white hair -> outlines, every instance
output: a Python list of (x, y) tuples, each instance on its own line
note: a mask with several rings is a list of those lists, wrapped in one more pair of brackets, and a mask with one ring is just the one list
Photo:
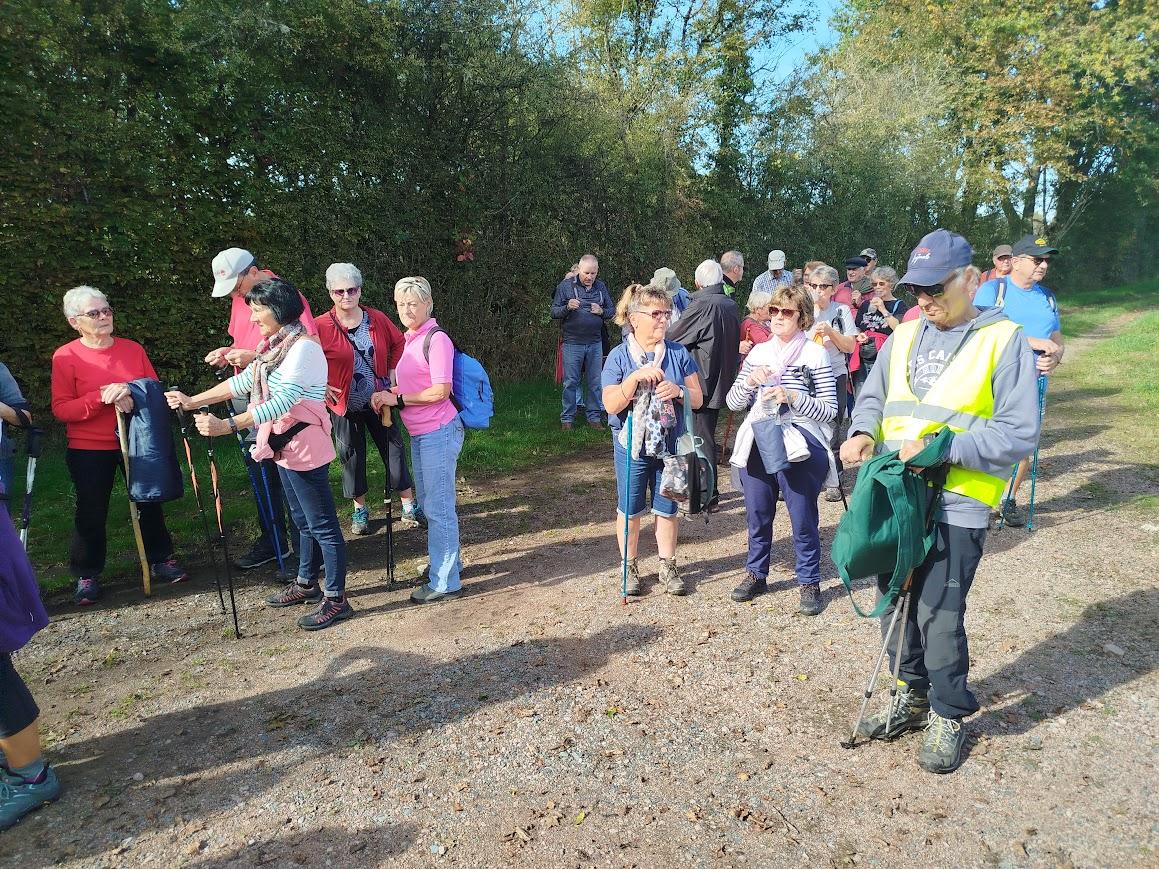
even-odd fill
[(895, 287), (898, 283), (899, 277), (895, 269), (887, 266), (879, 266), (873, 270), (871, 278), (877, 278), (885, 281), (889, 283), (891, 287)]
[(421, 301), (427, 304), (432, 312), (434, 307), (432, 292), (429, 282), (426, 278), (419, 276), (412, 276), (403, 278), (396, 282), (394, 289), (394, 298), (396, 302), (400, 301), (401, 297), (408, 294), (416, 297)]
[(63, 296), (63, 311), (66, 317), (75, 317), (83, 314), (88, 306), (84, 302), (91, 297), (108, 306), (108, 298), (103, 292), (91, 286), (81, 285), (70, 289)]
[(840, 277), (838, 271), (832, 267), (827, 265), (823, 265), (815, 268), (807, 277), (813, 278), (815, 282), (819, 281), (831, 284), (835, 287), (840, 281)]
[(722, 283), (723, 279), (723, 272), (720, 263), (714, 260), (709, 259), (704, 261), (696, 267), (694, 279), (697, 287), (704, 287)]
[(762, 307), (770, 304), (773, 298), (773, 293), (766, 291), (752, 291), (749, 296), (746, 303), (747, 310), (751, 313)]
[(345, 281), (360, 289), (363, 285), (363, 279), (360, 270), (351, 263), (333, 263), (327, 268), (325, 277), (327, 290), (332, 290), (336, 283)]
[(577, 263), (577, 267), (586, 263), (595, 264), (598, 268), (598, 258), (592, 254), (584, 254)]

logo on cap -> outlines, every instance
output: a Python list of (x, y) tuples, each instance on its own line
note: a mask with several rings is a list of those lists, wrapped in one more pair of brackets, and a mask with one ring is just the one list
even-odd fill
[(1037, 246), (1044, 247), (1047, 245), (1047, 240), (1041, 237), (1035, 239), (1035, 243)]
[(931, 250), (927, 247), (919, 247), (914, 249), (909, 262), (912, 264), (918, 261), (927, 260), (930, 258)]

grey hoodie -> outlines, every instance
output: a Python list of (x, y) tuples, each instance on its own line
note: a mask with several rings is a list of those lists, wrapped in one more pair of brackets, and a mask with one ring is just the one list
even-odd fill
[[(1003, 352), (993, 373), (994, 413), (989, 423), (979, 430), (956, 434), (951, 446), (950, 461), (965, 468), (980, 470), (998, 477), (1009, 478), (1013, 464), (1033, 453), (1039, 437), (1040, 419), (1037, 403), (1037, 374), (1033, 352), (1019, 327)], [(951, 357), (967, 343), (977, 328), (1008, 319), (1000, 308), (981, 311), (976, 319), (944, 331), (921, 318), (909, 361), (911, 368), (911, 387), (919, 400), (923, 399)], [(893, 338), (892, 334), (883, 346), (858, 398), (851, 418), (850, 433), (876, 433), (881, 422), (889, 372)], [(948, 492), (943, 494), (938, 521), (966, 528), (986, 528), (989, 521), (989, 506), (975, 499)]]

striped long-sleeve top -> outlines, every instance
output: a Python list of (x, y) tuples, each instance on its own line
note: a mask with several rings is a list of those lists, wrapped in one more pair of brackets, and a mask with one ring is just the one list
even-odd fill
[[(835, 380), (827, 352), (820, 346), (811, 341), (806, 343), (797, 359), (782, 375), (781, 385), (797, 394), (790, 406), (793, 422), (811, 429), (820, 428), (828, 432), (821, 443), (826, 443), (838, 410)], [(727, 397), (727, 406), (734, 411), (745, 410), (752, 406), (761, 387), (749, 386), (748, 379), (754, 368), (769, 364), (769, 358), (774, 350), (773, 340), (758, 345), (748, 354)]]
[[(316, 340), (304, 337), (296, 342), (280, 365), (268, 375), (269, 396), (267, 400), (251, 408), (255, 425), (273, 421), (285, 415), (295, 403), (305, 400), (325, 401), (328, 367), (322, 347)], [(247, 396), (253, 387), (255, 362), (240, 373), (230, 378), (229, 383), (233, 396)]]

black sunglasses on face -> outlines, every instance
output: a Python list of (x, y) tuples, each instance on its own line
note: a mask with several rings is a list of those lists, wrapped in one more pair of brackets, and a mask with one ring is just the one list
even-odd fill
[(361, 287), (353, 287), (349, 288), (340, 288), (331, 290), (332, 295), (341, 297), (358, 295), (361, 291)]
[(934, 298), (941, 296), (945, 291), (945, 285), (939, 284), (930, 285), (926, 286), (909, 284), (901, 285), (901, 289), (910, 293), (916, 296), (924, 294)]
[(825, 288), (830, 288), (834, 286), (833, 284), (829, 283), (815, 283), (806, 281), (804, 282), (805, 286), (810, 288), (819, 290)]

